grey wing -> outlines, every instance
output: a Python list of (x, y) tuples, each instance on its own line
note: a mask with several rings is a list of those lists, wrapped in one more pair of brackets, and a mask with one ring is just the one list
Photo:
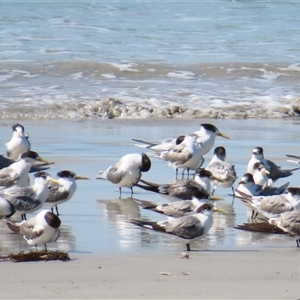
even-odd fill
[(0, 169), (6, 168), (7, 167), (11, 165), (11, 164), (15, 162), (16, 161), (7, 157), (5, 157), (2, 155), (0, 155)]
[(282, 220), (280, 225), (281, 225), (280, 227), (287, 232), (296, 236), (299, 236), (300, 234), (300, 213), (299, 209), (288, 213), (282, 214)]
[(266, 212), (273, 214), (280, 214), (286, 211), (289, 211), (293, 209), (293, 208), (290, 203), (290, 202), (285, 199), (284, 195), (274, 195), (276, 196), (265, 197), (262, 199), (260, 208)]
[(20, 231), (26, 239), (33, 239), (39, 236), (43, 233), (43, 231), (42, 229), (38, 230), (34, 230), (34, 227), (36, 224), (35, 218), (32, 218), (25, 222), (22, 222), (20, 225)]
[(35, 193), (33, 191), (30, 187), (26, 188), (22, 188), (16, 187), (17, 188), (12, 188), (8, 189), (5, 193), (1, 192), (0, 195), (2, 197), (8, 201), (12, 203), (15, 209), (20, 211), (25, 210), (29, 210), (36, 206), (36, 201), (34, 201), (35, 197)]
[(2, 169), (0, 172), (0, 186), (8, 187), (12, 185), (19, 179), (19, 176), (16, 172), (12, 173), (10, 169)]
[(236, 175), (236, 173), (234, 165), (229, 164), (225, 162), (214, 162), (213, 164), (209, 165), (206, 169), (210, 171), (215, 176), (221, 177), (222, 178), (226, 176), (226, 179), (229, 180), (233, 180), (237, 178)]
[(192, 154), (191, 152), (184, 149), (185, 147), (185, 145), (181, 145), (181, 143), (176, 150), (172, 151), (170, 151), (164, 154), (164, 159), (168, 161), (180, 164), (183, 164), (192, 158)]
[(163, 210), (164, 214), (169, 216), (176, 217), (180, 217), (193, 213), (195, 207), (194, 206), (191, 201), (186, 200), (181, 201), (177, 201), (172, 203), (164, 204), (156, 208)]
[(69, 197), (69, 192), (67, 191), (61, 192), (59, 188), (60, 186), (54, 183), (49, 186), (49, 194), (46, 200), (47, 203), (52, 203), (67, 199), (68, 195)]
[(198, 237), (204, 234), (204, 227), (201, 226), (200, 222), (196, 217), (192, 216), (185, 216), (174, 220), (166, 225), (166, 232), (174, 234), (182, 238), (191, 239)]
[(124, 173), (123, 171), (119, 171), (117, 167), (115, 166), (113, 167), (109, 170), (109, 171), (107, 175), (107, 179), (111, 182), (115, 184), (117, 184), (122, 180)]

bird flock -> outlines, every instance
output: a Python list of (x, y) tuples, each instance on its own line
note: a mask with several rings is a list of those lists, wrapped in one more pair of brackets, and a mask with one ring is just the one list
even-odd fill
[[(53, 242), (57, 240), (60, 234), (60, 229), (61, 221), (59, 217), (58, 206), (71, 199), (77, 189), (76, 180), (81, 179), (89, 179), (84, 176), (80, 176), (69, 170), (63, 170), (57, 173), (57, 179), (52, 178), (47, 171), (52, 163), (40, 157), (37, 152), (31, 150), (31, 144), (23, 126), (19, 124), (12, 125), (13, 133), (11, 140), (5, 144), (6, 148), (6, 155), (0, 156), (0, 219), (6, 219), (7, 226), (15, 233), (19, 234), (26, 240), (28, 244), (33, 246), (44, 245), (47, 251), (47, 243)], [(27, 220), (26, 214), (38, 212), (36, 216)], [(34, 183), (30, 183), (29, 173), (34, 173)], [(55, 207), (56, 214), (52, 211)]]
[[(252, 149), (252, 155), (243, 175), (239, 179), (234, 165), (226, 161), (226, 149), (221, 146), (215, 148), (211, 161), (204, 167), (204, 156), (213, 148), (216, 137), (230, 138), (221, 132), (214, 125), (205, 123), (200, 125), (200, 130), (186, 135), (181, 135), (173, 139), (168, 139), (158, 143), (133, 138), (135, 145), (144, 149), (146, 153), (138, 154), (128, 154), (121, 158), (114, 166), (110, 166), (107, 170), (98, 172), (99, 178), (108, 180), (119, 187), (119, 197), (122, 198), (122, 187), (129, 187), (133, 196), (133, 187), (142, 189), (160, 195), (169, 201), (164, 203), (159, 203), (143, 200), (133, 199), (143, 209), (149, 210), (164, 215), (163, 219), (158, 222), (139, 218), (131, 219), (132, 224), (158, 232), (162, 232), (178, 237), (185, 242), (187, 251), (191, 250), (190, 243), (204, 237), (213, 225), (213, 212), (227, 213), (214, 205), (216, 200), (223, 200), (214, 195), (218, 188), (230, 188), (228, 195), (232, 195), (232, 206), (236, 197), (252, 212), (249, 222), (234, 227), (238, 229), (265, 232), (278, 232), (297, 237), (296, 238), (298, 248), (300, 244), (300, 211), (297, 210), (300, 205), (300, 188), (290, 187), (288, 182), (278, 188), (275, 184), (278, 179), (291, 176), (299, 167), (288, 169), (282, 169), (273, 162), (265, 158), (262, 147), (256, 147)], [(150, 171), (151, 165), (150, 156), (152, 161), (156, 159), (166, 161), (167, 165), (175, 169), (176, 183), (159, 183), (147, 181), (142, 176), (142, 172)], [(295, 163), (299, 163), (300, 157), (293, 155), (287, 155)], [(182, 171), (180, 176), (178, 170)]]
[[(220, 188), (225, 188), (232, 197), (232, 206), (237, 198), (251, 214), (247, 223), (235, 226), (236, 229), (285, 234), (296, 237), (297, 247), (300, 247), (300, 187), (290, 187), (288, 182), (280, 186), (274, 185), (278, 179), (288, 177), (300, 168), (282, 169), (273, 162), (265, 158), (262, 147), (253, 148), (251, 157), (243, 175), (238, 177), (234, 164), (226, 162), (226, 149), (222, 146), (215, 147), (212, 159), (205, 165), (205, 156), (214, 146), (216, 137), (230, 138), (219, 130), (212, 124), (204, 123), (200, 125), (200, 130), (156, 143), (133, 138), (134, 145), (143, 149), (143, 153), (128, 153), (112, 166), (97, 172), (97, 179), (109, 181), (119, 188), (119, 197), (122, 201), (122, 188), (131, 189), (131, 197), (141, 209), (152, 211), (161, 215), (163, 220), (155, 221), (139, 218), (133, 218), (129, 221), (136, 226), (171, 235), (185, 242), (187, 252), (191, 250), (190, 244), (204, 237), (213, 226), (213, 212), (228, 213), (214, 204), (222, 199), (214, 194)], [(47, 244), (55, 241), (59, 238), (61, 221), (59, 215), (58, 206), (72, 198), (77, 188), (76, 180), (90, 179), (85, 176), (81, 176), (69, 170), (61, 170), (54, 179), (47, 172), (52, 163), (40, 157), (32, 148), (22, 124), (14, 124), (12, 138), (6, 145), (6, 155), (0, 156), (0, 219), (5, 219), (8, 228), (25, 239), (30, 246), (44, 245), (47, 251)], [(143, 173), (151, 171), (151, 166), (155, 160), (165, 161), (167, 165), (175, 170), (176, 181), (171, 183), (163, 183), (151, 182), (141, 177)], [(141, 189), (155, 195), (159, 195), (168, 201), (159, 203), (133, 198), (134, 189)], [(288, 161), (299, 164), (300, 157), (287, 153)], [(34, 183), (30, 183), (29, 173), (34, 173)], [(34, 217), (27, 220), (26, 214), (37, 213)]]

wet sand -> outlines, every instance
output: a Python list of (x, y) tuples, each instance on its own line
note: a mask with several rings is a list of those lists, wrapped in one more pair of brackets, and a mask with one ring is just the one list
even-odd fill
[[(163, 217), (139, 209), (130, 196), (129, 190), (123, 190), (122, 199), (118, 199), (118, 189), (110, 183), (96, 179), (97, 171), (106, 168), (125, 154), (144, 151), (134, 145), (130, 138), (158, 140), (198, 130), (200, 123), (208, 122), (216, 125), (221, 131), (230, 136), (231, 140), (217, 138), (215, 146), (224, 146), (227, 151), (227, 159), (235, 164), (239, 178), (243, 175), (253, 147), (260, 146), (264, 148), (266, 156), (284, 167), (296, 167), (286, 162), (285, 153), (300, 155), (299, 142), (299, 120), (143, 120), (71, 121), (19, 121), (30, 135), (33, 150), (38, 151), (40, 155), (55, 162), (49, 171), (53, 176), (62, 169), (70, 169), (80, 175), (90, 176), (91, 180), (78, 182), (78, 189), (72, 199), (59, 207), (62, 223), (62, 234), (57, 243), (49, 244), (49, 248), (68, 251), (73, 262), (0, 263), (1, 298), (104, 298), (108, 299), (119, 298), (137, 299), (186, 298), (298, 298), (297, 285), (299, 267), (297, 263), (300, 254), (293, 239), (284, 236), (245, 232), (234, 229), (234, 225), (247, 222), (247, 210), (238, 200), (231, 207), (230, 189), (217, 190), (216, 194), (225, 198), (219, 205), (230, 211), (227, 216), (219, 214), (214, 217), (214, 225), (207, 237), (191, 246), (198, 252), (192, 252), (189, 259), (181, 259), (181, 252), (185, 249), (184, 244), (168, 236), (137, 228), (127, 221), (132, 217), (144, 217), (157, 220)], [(2, 220), (0, 224), (0, 255), (32, 250), (21, 237), (11, 233)], [(163, 183), (175, 180), (175, 171), (168, 167), (165, 162), (153, 160), (151, 170), (142, 177), (148, 180)], [(134, 188), (135, 198), (159, 202), (167, 202), (165, 198)], [(12, 121), (0, 121), (1, 144), (10, 140)], [(299, 186), (298, 173), (285, 180), (279, 180), (276, 186), (289, 181), (291, 186)], [(213, 149), (206, 157), (205, 166), (212, 156)], [(161, 275), (160, 272), (170, 272), (170, 275)], [(3, 144), (2, 153), (6, 152)]]
[(142, 253), (126, 256), (103, 255), (77, 256), (75, 261), (68, 262), (41, 262), (19, 263), (4, 262), (0, 264), (1, 280), (0, 299), (298, 299), (300, 274), (299, 251), (295, 250), (260, 250), (254, 251), (214, 251), (192, 252), (189, 259), (181, 259), (181, 252), (176, 252), (156, 254)]

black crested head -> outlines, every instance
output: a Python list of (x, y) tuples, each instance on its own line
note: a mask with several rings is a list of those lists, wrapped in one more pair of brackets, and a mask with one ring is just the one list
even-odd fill
[(184, 140), (186, 138), (184, 137), (186, 136), (182, 135), (178, 137), (177, 136), (176, 143), (175, 141), (176, 145), (177, 145), (181, 144)]
[(293, 195), (300, 195), (300, 188), (296, 187), (291, 187), (287, 188), (288, 192), (292, 194)]
[(76, 174), (74, 172), (67, 170), (63, 170), (57, 173), (58, 178), (59, 177), (62, 178), (75, 178), (76, 180)]
[(35, 179), (36, 178), (41, 178), (45, 179), (51, 176), (50, 175), (50, 174), (44, 171), (41, 171), (34, 174)]
[(18, 124), (14, 124), (12, 127), (13, 131), (16, 131), (16, 128), (19, 127), (22, 129), (22, 133), (23, 131), (24, 133), (25, 129), (21, 124), (17, 123)]
[(142, 153), (142, 165), (140, 169), (142, 172), (146, 172), (150, 170), (151, 166), (151, 161), (148, 156), (144, 153)]
[(254, 183), (253, 175), (250, 173), (246, 173), (242, 176), (241, 181), (245, 181), (245, 183), (252, 182)]
[(216, 147), (214, 151), (214, 154), (218, 157), (222, 157), (226, 156), (226, 151), (224, 147), (220, 146), (218, 147)]
[(200, 124), (203, 128), (209, 131), (214, 132), (214, 133), (218, 131), (218, 129), (212, 124), (207, 123), (204, 123)]
[(49, 212), (46, 213), (44, 217), (49, 226), (51, 226), (53, 228), (59, 228), (61, 224), (61, 221), (58, 216), (53, 213), (49, 211)]
[(39, 156), (37, 152), (31, 150), (26, 153), (27, 157), (34, 159), (39, 158)]
[(200, 213), (205, 211), (209, 211), (213, 210), (213, 205), (207, 203), (205, 204), (204, 204), (200, 206), (196, 209), (196, 213)]
[(195, 171), (195, 175), (197, 175), (201, 177), (205, 177), (210, 178), (212, 177), (212, 173), (210, 171), (203, 168), (199, 168)]
[(259, 154), (263, 154), (263, 148), (261, 147), (255, 147), (254, 149), (253, 147), (252, 153)]

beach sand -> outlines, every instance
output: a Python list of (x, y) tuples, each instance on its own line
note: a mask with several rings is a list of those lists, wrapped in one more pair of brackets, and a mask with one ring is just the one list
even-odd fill
[[(67, 298), (90, 299), (216, 299), (267, 299), (299, 299), (298, 285), (300, 268), (299, 257), (300, 253), (294, 240), (278, 235), (252, 234), (234, 229), (234, 225), (246, 222), (246, 208), (236, 200), (229, 216), (216, 215), (213, 227), (207, 237), (191, 248), (199, 251), (191, 251), (189, 259), (181, 259), (181, 252), (185, 250), (184, 243), (174, 243), (168, 236), (137, 228), (127, 222), (130, 217), (160, 218), (160, 216), (139, 210), (130, 199), (118, 199), (118, 189), (110, 183), (96, 179), (97, 170), (109, 166), (126, 153), (141, 152), (142, 149), (135, 147), (130, 138), (157, 140), (198, 130), (200, 123), (208, 122), (216, 125), (221, 131), (230, 136), (231, 140), (217, 139), (215, 146), (223, 145), (227, 149), (228, 160), (235, 164), (239, 176), (243, 175), (253, 147), (258, 146), (264, 147), (266, 156), (285, 166), (296, 167), (286, 162), (286, 153), (299, 155), (299, 120), (117, 120), (95, 121), (19, 121), (30, 134), (30, 140), (34, 150), (38, 151), (40, 155), (55, 162), (49, 171), (53, 175), (61, 169), (70, 169), (81, 175), (89, 176), (92, 180), (78, 183), (78, 189), (72, 200), (60, 206), (62, 235), (57, 243), (50, 244), (49, 248), (68, 251), (72, 260), (68, 262), (38, 262), (22, 263), (0, 262), (0, 299), (63, 299)], [(0, 225), (0, 255), (32, 250), (22, 238), (9, 232), (3, 221)], [(164, 183), (174, 179), (175, 171), (166, 166), (165, 162), (153, 160), (153, 167), (143, 177), (151, 181)], [(0, 121), (0, 132), (3, 144), (10, 139), (12, 121), (4, 121)], [(161, 198), (134, 188), (135, 197), (158, 202), (168, 202)], [(224, 205), (230, 209), (229, 190), (218, 190), (217, 194), (225, 198)], [(287, 179), (295, 186), (299, 185), (299, 175), (295, 174)], [(124, 190), (124, 198), (130, 196), (129, 191)], [(206, 164), (212, 155), (212, 151), (207, 155)], [(165, 276), (159, 272), (171, 273)], [(284, 180), (277, 185), (288, 181)]]
[(4, 262), (0, 264), (1, 280), (0, 299), (159, 299), (298, 299), (300, 274), (299, 250), (274, 250), (240, 251), (214, 251), (190, 252), (190, 259), (182, 259), (180, 252), (156, 254), (142, 253), (132, 256), (109, 256), (99, 255), (81, 256), (72, 255), (75, 260), (67, 262), (40, 262), (20, 263)]

